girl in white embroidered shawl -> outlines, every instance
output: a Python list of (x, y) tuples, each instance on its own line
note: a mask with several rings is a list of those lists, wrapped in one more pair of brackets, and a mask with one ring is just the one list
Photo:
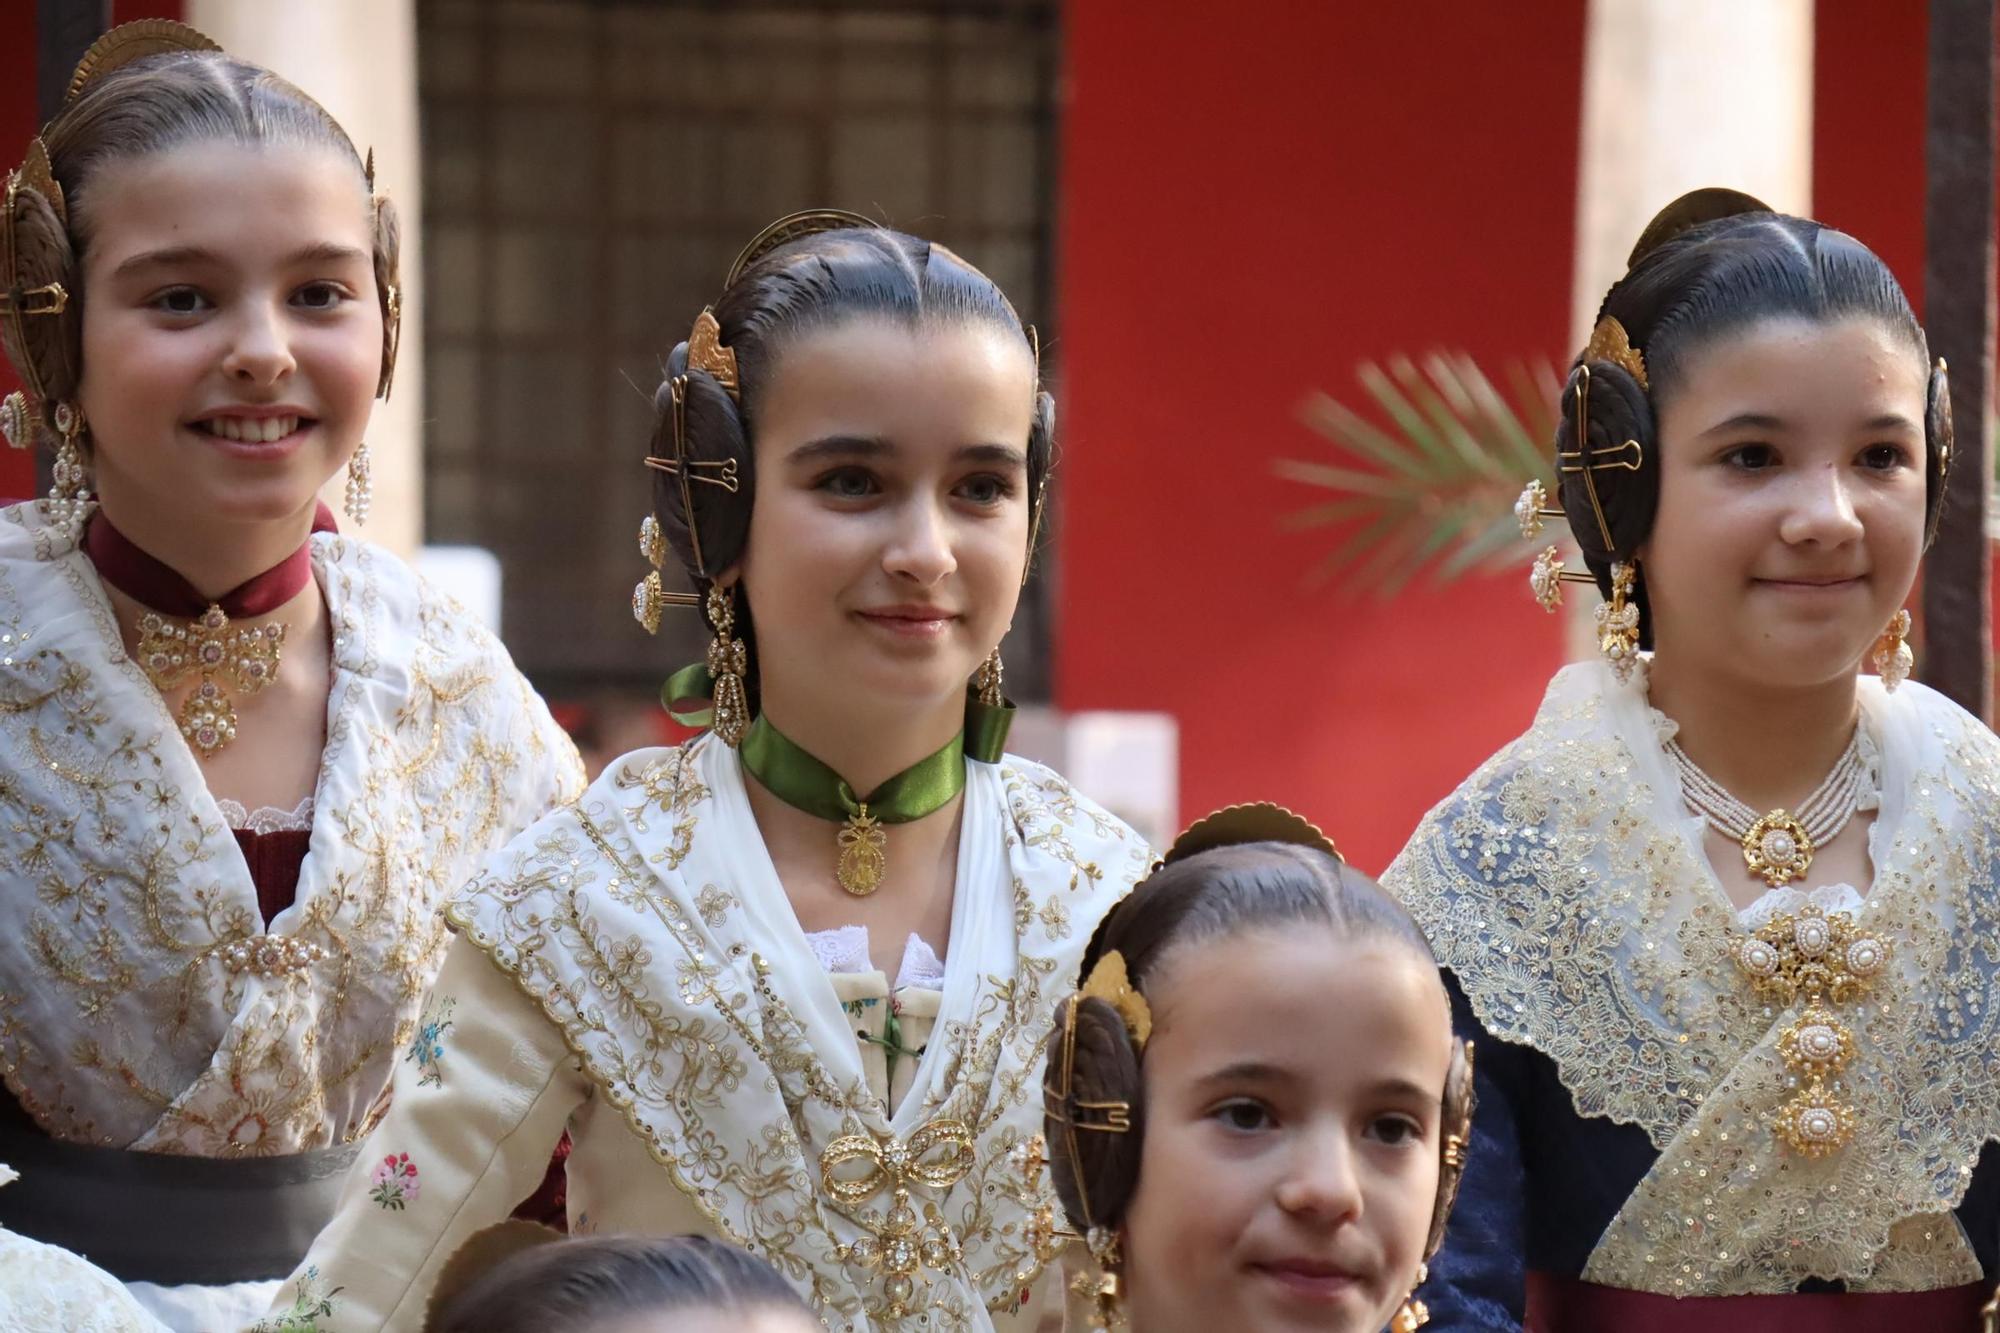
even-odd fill
[[(1039, 1274), (1055, 1252), (1052, 1201), (1039, 1165), (1037, 1076), (1053, 998), (1071, 986), (1091, 928), (1145, 867), (1146, 850), (1131, 831), (1036, 765), (1002, 756), (997, 650), (1022, 586), (1049, 451), (1052, 405), (1038, 390), (1033, 342), (993, 284), (946, 249), (839, 214), (788, 218), (762, 235), (670, 361), (651, 458), (661, 482), (640, 545), (660, 565), (670, 545), (702, 590), (718, 637), (704, 670), (669, 683), (672, 696), (714, 699), (713, 731), (684, 746), (627, 755), (570, 808), (518, 837), (448, 912), (459, 931), (433, 1000), (442, 1037), (425, 1071), (406, 1070), (395, 1102), (282, 1311), (333, 1306), (327, 1328), (409, 1327), (452, 1249), (524, 1194), (567, 1123), (570, 1220), (577, 1230), (704, 1231), (752, 1248), (777, 1266), (834, 1329), (1029, 1327), (1060, 1310)], [(829, 974), (811, 937), (838, 931), (860, 970)], [(636, 597), (641, 620), (658, 617), (659, 581), (651, 576)]]
[[(1478, 1114), (1461, 1211), (1425, 1295), (1451, 1328), (1676, 1328), (1705, 1319), (1702, 1297), (1733, 1297), (1721, 1325), (1775, 1302), (1759, 1327), (1969, 1327), (1995, 1263), (2000, 1068), (1993, 1059), (2000, 943), (2000, 743), (1976, 720), (1907, 676), (1905, 601), (1942, 497), (1951, 436), (1944, 373), (1887, 267), (1853, 239), (1725, 191), (1702, 191), (1673, 205), (1648, 229), (1575, 370), (1557, 446), (1562, 512), (1611, 604), (1599, 612), (1605, 659), (1559, 673), (1533, 726), (1430, 815), (1385, 878), (1427, 929), (1451, 981), (1461, 1029), (1482, 1039)], [(1560, 589), (1545, 562), (1537, 591)], [(1866, 657), (1882, 679), (1856, 679)]]
[(12, 891), (0, 896), (0, 1152), (22, 1175), (0, 1198), (0, 1221), (25, 1235), (80, 1250), (129, 1281), (174, 1324), (214, 1329), (262, 1307), (330, 1213), (344, 1156), (367, 1128), (443, 951), (438, 905), (494, 847), (583, 785), (574, 751), (494, 639), (385, 551), (337, 535), (317, 493), (359, 449), (374, 395), (388, 392), (396, 342), (396, 221), (344, 132), (306, 95), (175, 23), (117, 28), (86, 54), (68, 99), (10, 180), (1, 221), (6, 352), (27, 387), (0, 410), (11, 436), (56, 447), (54, 494), (0, 512), (0, 871)]

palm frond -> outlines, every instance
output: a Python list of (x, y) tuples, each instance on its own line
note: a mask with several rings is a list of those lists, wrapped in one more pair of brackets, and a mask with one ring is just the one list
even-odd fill
[(1273, 465), (1277, 475), (1328, 494), (1278, 519), (1282, 531), (1332, 529), (1336, 544), (1307, 571), (1307, 583), (1373, 588), (1382, 597), (1393, 596), (1422, 571), (1440, 583), (1474, 570), (1518, 567), (1532, 557), (1512, 514), (1513, 501), (1531, 478), (1552, 485), (1547, 454), (1554, 436), (1560, 380), (1547, 360), (1509, 366), (1501, 387), (1464, 353), (1436, 353), (1418, 360), (1399, 355), (1382, 364), (1365, 362), (1356, 370), (1368, 412), (1318, 392), (1301, 405), (1300, 420), (1330, 445), (1329, 457), (1280, 460)]

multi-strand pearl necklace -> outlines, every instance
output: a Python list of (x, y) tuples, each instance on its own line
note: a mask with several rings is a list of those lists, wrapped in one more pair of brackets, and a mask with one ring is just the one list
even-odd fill
[(1747, 868), (1774, 888), (1806, 876), (1815, 852), (1840, 834), (1858, 810), (1866, 774), (1858, 731), (1821, 784), (1801, 804), (1796, 815), (1780, 807), (1761, 816), (1695, 765), (1676, 741), (1669, 740), (1665, 748), (1680, 775), (1685, 805), (1712, 828), (1741, 844)]

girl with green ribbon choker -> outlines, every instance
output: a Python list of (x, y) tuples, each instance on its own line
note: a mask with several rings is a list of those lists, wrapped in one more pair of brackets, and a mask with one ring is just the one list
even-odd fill
[[(648, 459), (655, 500), (640, 543), (654, 567), (633, 602), (649, 629), (669, 604), (702, 607), (716, 636), (706, 661), (669, 682), (668, 705), (711, 728), (685, 745), (624, 756), (572, 807), (537, 824), (494, 859), (446, 913), (457, 935), (431, 1003), (452, 1024), (406, 1071), (333, 1226), (323, 1234), (275, 1314), (329, 1305), (340, 1330), (411, 1326), (453, 1250), (533, 1189), (550, 1146), (567, 1127), (571, 1222), (594, 1230), (712, 1234), (763, 1254), (835, 1330), (1031, 1329), (1061, 1309), (1061, 1243), (1040, 1141), (1039, 1075), (1054, 999), (1073, 987), (1090, 933), (1149, 863), (1141, 838), (1043, 767), (1002, 754), (1007, 716), (996, 656), (1024, 583), (1050, 459), (1053, 403), (1039, 388), (1035, 340), (991, 281), (945, 248), (844, 214), (782, 219), (751, 244), (668, 364)], [(692, 593), (666, 592), (670, 554), (690, 576)]]

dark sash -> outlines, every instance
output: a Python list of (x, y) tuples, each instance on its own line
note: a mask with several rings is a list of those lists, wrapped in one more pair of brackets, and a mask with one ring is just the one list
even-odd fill
[(359, 1143), (277, 1157), (219, 1159), (116, 1149), (65, 1142), (49, 1136), (21, 1110), (13, 1097), (0, 1090), (0, 1160), (19, 1173), (20, 1179), (0, 1190), (0, 1225), (21, 1235), (76, 1252), (123, 1281), (212, 1285), (287, 1277), (333, 1213), (346, 1172), (359, 1154)]

